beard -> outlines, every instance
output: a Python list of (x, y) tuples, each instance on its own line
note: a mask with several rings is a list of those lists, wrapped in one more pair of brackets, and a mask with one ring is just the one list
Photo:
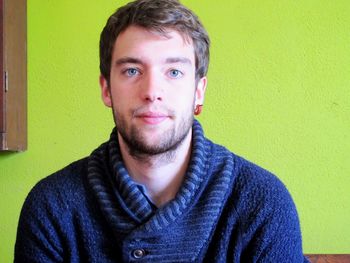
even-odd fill
[[(144, 132), (144, 128), (131, 124), (129, 126), (124, 116), (117, 111), (114, 107), (112, 107), (114, 120), (116, 125), (117, 130), (120, 135), (127, 146), (130, 155), (137, 159), (146, 160), (151, 157), (160, 156), (165, 157), (165, 160), (170, 161), (174, 156), (177, 149), (182, 143), (192, 128), (194, 118), (191, 110), (188, 110), (188, 115), (183, 115), (177, 124), (175, 123), (161, 134), (154, 143), (149, 143), (147, 138)], [(140, 109), (136, 109), (131, 116), (135, 116), (134, 112)], [(174, 115), (172, 111), (171, 115), (173, 120)]]

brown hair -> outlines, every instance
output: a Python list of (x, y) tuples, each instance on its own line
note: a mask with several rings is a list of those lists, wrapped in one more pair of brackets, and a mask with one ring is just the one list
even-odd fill
[(190, 10), (184, 6), (177, 0), (136, 0), (125, 5), (116, 10), (116, 12), (110, 16), (100, 36), (100, 72), (109, 84), (110, 78), (111, 61), (114, 44), (119, 34), (129, 26), (134, 25), (140, 26), (160, 33), (166, 36), (168, 28), (175, 30), (181, 34), (186, 38), (190, 38), (194, 46), (196, 69), (196, 80), (198, 80), (207, 74), (209, 59), (209, 49), (210, 41), (206, 31), (196, 15)]

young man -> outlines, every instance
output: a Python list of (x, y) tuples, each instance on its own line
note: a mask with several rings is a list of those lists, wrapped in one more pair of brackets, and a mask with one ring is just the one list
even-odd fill
[(209, 57), (209, 39), (205, 30), (195, 15), (176, 0), (138, 0), (118, 9), (109, 19), (101, 35), (100, 46), (101, 91), (104, 104), (112, 109), (116, 126), (107, 142), (103, 144), (88, 157), (74, 163), (38, 183), (28, 196), (21, 213), (15, 251), (15, 262), (244, 262), (304, 262), (299, 224), (296, 210), (292, 200), (283, 184), (272, 174), (204, 138), (201, 126), (193, 117), (201, 112), (207, 81), (206, 76)]

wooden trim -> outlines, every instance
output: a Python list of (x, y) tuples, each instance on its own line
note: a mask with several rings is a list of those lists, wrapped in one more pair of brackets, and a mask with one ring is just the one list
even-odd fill
[(0, 74), (2, 79), (2, 100), (3, 104), (2, 111), (2, 116), (4, 116), (3, 124), (2, 143), (0, 150), (17, 151), (22, 151), (27, 149), (27, 15), (26, 0), (1, 0), (3, 8), (3, 35), (3, 46), (2, 73), (6, 71), (6, 81), (8, 90), (4, 91), (4, 74)]
[[(4, 118), (5, 107), (4, 98), (5, 98), (4, 94), (3, 75), (4, 70), (3, 69), (3, 0), (0, 0), (0, 133), (6, 132), (5, 131), (5, 116)], [(2, 144), (2, 139), (0, 137), (0, 148)]]
[(306, 254), (307, 258), (309, 259), (311, 263), (350, 263), (350, 254)]

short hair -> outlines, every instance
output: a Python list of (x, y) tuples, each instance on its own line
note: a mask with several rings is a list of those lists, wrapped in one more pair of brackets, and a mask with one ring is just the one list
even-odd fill
[(136, 0), (125, 5), (116, 10), (109, 18), (100, 36), (100, 72), (110, 85), (110, 75), (112, 54), (115, 42), (119, 34), (132, 25), (140, 26), (149, 30), (158, 32), (163, 35), (167, 36), (167, 30), (174, 30), (181, 34), (186, 39), (191, 39), (194, 47), (195, 59), (195, 72), (196, 80), (198, 80), (207, 74), (209, 61), (209, 52), (210, 40), (207, 32), (198, 18), (193, 12), (184, 6), (177, 0)]

